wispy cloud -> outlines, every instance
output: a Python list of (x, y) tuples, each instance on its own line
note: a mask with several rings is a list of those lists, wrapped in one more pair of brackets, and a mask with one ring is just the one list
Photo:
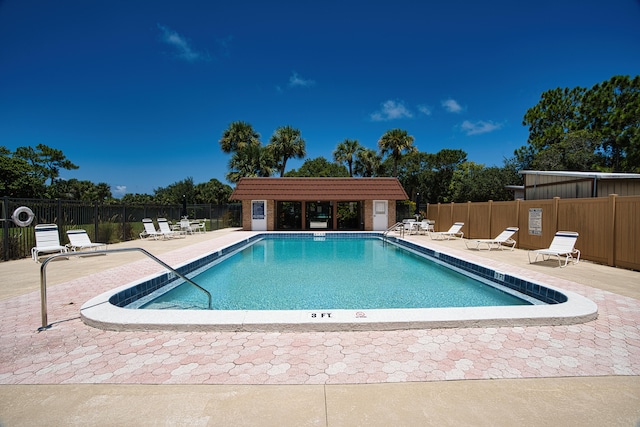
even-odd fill
[(316, 83), (314, 80), (302, 78), (298, 73), (294, 72), (293, 73), (289, 78), (289, 87), (310, 87), (315, 85)]
[(208, 61), (211, 59), (209, 54), (205, 51), (198, 51), (194, 49), (186, 38), (175, 31), (163, 25), (159, 24), (157, 25), (161, 32), (161, 41), (167, 44), (173, 48), (175, 57), (188, 62), (204, 61)]
[(432, 108), (426, 105), (418, 105), (417, 107), (419, 112), (425, 115), (430, 116), (432, 113)]
[(444, 109), (449, 112), (454, 113), (458, 113), (462, 111), (463, 109), (462, 107), (456, 100), (452, 99), (446, 99), (448, 100), (443, 100), (441, 104)]
[(464, 121), (461, 126), (462, 130), (468, 135), (475, 135), (487, 133), (492, 132), (501, 128), (502, 124), (491, 122), (493, 121), (478, 121), (474, 123), (468, 121)]
[(388, 121), (397, 119), (408, 118), (413, 118), (413, 113), (406, 107), (402, 101), (388, 100), (381, 104), (381, 109), (371, 114), (370, 117), (372, 121)]

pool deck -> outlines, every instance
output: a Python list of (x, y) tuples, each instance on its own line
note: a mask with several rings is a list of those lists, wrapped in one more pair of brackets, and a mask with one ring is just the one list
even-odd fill
[[(79, 318), (79, 307), (93, 296), (162, 269), (137, 252), (54, 260), (47, 267), (49, 329), (40, 333), (40, 265), (29, 259), (0, 263), (0, 425), (220, 425), (301, 426), (416, 425), (535, 426), (539, 425), (632, 426), (640, 422), (640, 273), (586, 262), (560, 269), (556, 261), (528, 264), (526, 250), (480, 251), (466, 249), (462, 240), (432, 241), (426, 236), (410, 236), (406, 239), (467, 259), (479, 261), (506, 272), (542, 279), (557, 287), (581, 294), (598, 304), (598, 319), (581, 324), (554, 326), (529, 326), (338, 332), (105, 331), (86, 326)], [(223, 230), (169, 241), (135, 241), (114, 245), (110, 248), (142, 247), (173, 266), (238, 239), (245, 231)]]

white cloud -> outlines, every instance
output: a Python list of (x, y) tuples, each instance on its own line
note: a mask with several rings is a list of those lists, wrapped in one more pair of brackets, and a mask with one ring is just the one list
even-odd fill
[(429, 116), (432, 114), (432, 108), (426, 105), (418, 105), (418, 110), (423, 114)]
[(166, 43), (174, 49), (176, 57), (187, 62), (204, 61), (210, 60), (210, 55), (206, 52), (200, 52), (193, 49), (187, 39), (175, 31), (158, 23), (158, 28), (162, 31), (161, 38), (162, 42)]
[(449, 99), (442, 101), (442, 106), (449, 112), (454, 113), (458, 113), (462, 111), (463, 109), (457, 101), (453, 99)]
[(404, 118), (413, 118), (413, 113), (408, 109), (407, 109), (402, 101), (397, 102), (392, 100), (388, 100), (381, 104), (381, 110), (375, 112), (370, 115), (372, 121), (387, 121)]
[(315, 84), (315, 80), (305, 79), (301, 77), (295, 72), (294, 71), (291, 77), (290, 75), (289, 82), (289, 87), (307, 87), (314, 86)]
[(114, 195), (121, 195), (119, 196), (126, 194), (127, 190), (127, 187), (124, 185), (117, 185), (112, 188)]
[(466, 135), (475, 135), (487, 133), (492, 132), (501, 128), (502, 124), (491, 122), (493, 121), (478, 121), (474, 123), (468, 121), (464, 121), (461, 126), (462, 130), (465, 131)]

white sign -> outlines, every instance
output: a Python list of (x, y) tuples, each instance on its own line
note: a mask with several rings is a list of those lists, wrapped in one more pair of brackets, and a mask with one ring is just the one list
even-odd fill
[(528, 231), (530, 235), (535, 235), (539, 236), (542, 235), (542, 208), (530, 208), (529, 211), (528, 227)]

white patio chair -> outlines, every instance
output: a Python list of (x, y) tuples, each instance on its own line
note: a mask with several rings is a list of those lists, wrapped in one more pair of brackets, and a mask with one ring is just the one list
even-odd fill
[(418, 226), (418, 233), (420, 234), (424, 234), (434, 232), (434, 227), (435, 221), (431, 220), (427, 220), (425, 219), (420, 222)]
[[(536, 262), (539, 255), (542, 255), (544, 261), (552, 256), (556, 256), (560, 267), (566, 267), (570, 259), (576, 264), (579, 262), (580, 256), (580, 251), (574, 248), (576, 242), (579, 235), (577, 232), (565, 231), (558, 231), (555, 235), (549, 247), (545, 249), (532, 250), (528, 252), (529, 263), (533, 263), (530, 258), (531, 253), (535, 253), (536, 257), (533, 262)], [(565, 260), (564, 265), (562, 265), (561, 259), (563, 256)]]
[[(516, 242), (515, 240), (511, 238), (519, 229), (518, 227), (508, 227), (494, 239), (485, 239), (465, 240), (465, 246), (469, 249), (478, 249), (479, 251), (481, 245), (486, 245), (489, 251), (493, 248), (503, 249), (503, 246), (510, 246), (512, 251), (515, 248)], [(471, 247), (469, 246), (475, 244), (475, 247)]]
[(60, 244), (60, 241), (58, 231), (58, 226), (55, 224), (39, 224), (35, 226), (35, 236), (36, 246), (32, 248), (31, 252), (33, 260), (37, 262), (40, 254), (49, 253), (56, 253), (54, 252), (64, 253), (68, 252), (67, 247)]
[(166, 218), (158, 218), (157, 220), (159, 228), (160, 233), (165, 237), (169, 238), (182, 237), (186, 237), (186, 233), (182, 231), (172, 231)]
[(464, 222), (458, 222), (453, 224), (448, 231), (438, 232), (430, 232), (429, 235), (433, 240), (445, 240), (443, 239), (449, 240), (452, 238), (458, 237), (462, 238), (464, 234), (461, 230), (464, 225)]
[(145, 229), (144, 231), (140, 233), (140, 238), (142, 239), (146, 237), (150, 238), (152, 236), (155, 241), (159, 238), (164, 237), (164, 234), (156, 230), (152, 220), (149, 218), (144, 218), (142, 221)]
[(66, 246), (75, 252), (80, 251), (86, 249), (90, 249), (97, 250), (97, 248), (102, 247), (106, 250), (107, 244), (105, 243), (91, 242), (86, 230), (82, 229), (76, 229), (72, 230), (68, 230), (66, 233), (70, 243)]

